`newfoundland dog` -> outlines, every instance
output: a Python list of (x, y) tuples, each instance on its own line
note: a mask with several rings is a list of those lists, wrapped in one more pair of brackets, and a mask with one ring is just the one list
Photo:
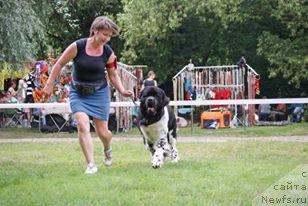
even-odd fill
[(155, 86), (145, 87), (142, 91), (140, 95), (140, 105), (139, 114), (137, 122), (139, 130), (143, 136), (144, 143), (147, 148), (152, 154), (152, 168), (160, 168), (163, 164), (166, 157), (171, 156), (171, 163), (176, 163), (179, 159), (178, 152), (176, 146), (177, 130), (176, 119), (174, 113), (172, 109), (169, 105), (169, 99), (163, 90)]

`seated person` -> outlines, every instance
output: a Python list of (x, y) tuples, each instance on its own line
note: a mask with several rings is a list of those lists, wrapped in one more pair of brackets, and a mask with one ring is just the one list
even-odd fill
[(280, 103), (282, 104), (278, 104), (276, 108), (272, 112), (274, 116), (275, 121), (280, 121), (287, 120), (288, 118), (288, 110), (286, 104)]
[(1, 90), (0, 91), (0, 103), (7, 103), (7, 99), (5, 95), (5, 92)]
[(16, 84), (13, 80), (10, 84), (10, 86), (8, 90), (8, 93), (9, 91), (11, 96), (16, 98), (17, 94), (16, 89), (15, 91), (16, 87)]
[(12, 96), (10, 91), (7, 91), (5, 94), (5, 103), (18, 103), (18, 100), (13, 96)]
[[(5, 96), (4, 91), (0, 90), (0, 105), (2, 103), (6, 103), (6, 99)], [(1, 128), (4, 122), (4, 109), (0, 109), (0, 126)]]
[(291, 121), (294, 122), (301, 122), (301, 119), (304, 112), (304, 104), (300, 103), (296, 104), (294, 104), (294, 109), (292, 113), (292, 116)]
[[(268, 120), (268, 119), (271, 115), (271, 108), (270, 104), (260, 104), (258, 108), (258, 112), (259, 118), (260, 121), (264, 121)], [(263, 97), (263, 99), (266, 99), (266, 97)]]
[(280, 103), (282, 104), (278, 104), (276, 110), (277, 111), (285, 113), (287, 113), (287, 108), (286, 104)]

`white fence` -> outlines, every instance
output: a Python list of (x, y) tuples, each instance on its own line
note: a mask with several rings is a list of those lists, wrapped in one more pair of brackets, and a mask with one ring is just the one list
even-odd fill
[[(278, 104), (282, 103), (287, 104), (300, 103), (304, 103), (304, 104), (308, 103), (308, 98), (277, 98), (273, 99), (249, 99), (227, 100), (206, 100), (184, 101), (170, 101), (170, 105), (173, 106), (196, 106), (217, 105), (247, 105), (270, 104)], [(66, 111), (70, 111), (69, 103), (25, 103), (19, 104), (8, 103), (4, 104), (0, 104), (0, 109), (13, 108), (18, 108), (22, 109), (27, 108), (53, 108), (66, 109)], [(118, 107), (136, 107), (135, 103), (131, 101), (126, 101), (128, 102), (111, 102), (111, 107), (117, 108)], [(139, 102), (136, 102), (137, 105), (139, 105)]]
[[(170, 101), (169, 104), (175, 108), (175, 111), (178, 111), (177, 108), (182, 106), (194, 108), (193, 107), (209, 106), (214, 105), (224, 105), (228, 108), (232, 108), (232, 106), (237, 105), (247, 105), (272, 104), (279, 104), (281, 103), (286, 104), (290, 104), (299, 103), (308, 104), (308, 98), (278, 98), (276, 99), (249, 99), (227, 100), (206, 100), (184, 101)], [(33, 108), (46, 110), (53, 111), (58, 114), (67, 114), (71, 112), (70, 108), (69, 103), (23, 103), (21, 104), (8, 103), (4, 104), (0, 104), (0, 109), (9, 109), (16, 108), (20, 109)], [(111, 102), (111, 107), (116, 109), (127, 108), (129, 111), (133, 111), (132, 107), (137, 107), (140, 103), (131, 101), (127, 101), (125, 102)], [(193, 123), (194, 109), (190, 109), (191, 124)], [(132, 119), (133, 115), (132, 112), (131, 113), (121, 117), (131, 116), (128, 118)], [(131, 123), (126, 129), (133, 127)], [(245, 124), (245, 126), (251, 124), (249, 123)], [(117, 132), (119, 129), (117, 126)]]

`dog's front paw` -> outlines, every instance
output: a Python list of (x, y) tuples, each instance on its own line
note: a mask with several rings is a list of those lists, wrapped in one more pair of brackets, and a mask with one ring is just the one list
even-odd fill
[(164, 161), (164, 156), (162, 151), (156, 150), (156, 151), (153, 156), (152, 159), (152, 167), (155, 169), (159, 168), (163, 165)]

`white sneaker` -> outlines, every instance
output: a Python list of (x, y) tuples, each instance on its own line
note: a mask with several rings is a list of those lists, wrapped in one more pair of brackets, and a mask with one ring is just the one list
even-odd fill
[(112, 164), (112, 148), (108, 148), (110, 149), (104, 151), (105, 159), (104, 160), (104, 164), (107, 166), (111, 166)]
[(93, 163), (89, 163), (87, 166), (86, 170), (85, 170), (84, 174), (88, 174), (86, 175), (91, 174), (95, 174), (98, 170), (97, 166)]

